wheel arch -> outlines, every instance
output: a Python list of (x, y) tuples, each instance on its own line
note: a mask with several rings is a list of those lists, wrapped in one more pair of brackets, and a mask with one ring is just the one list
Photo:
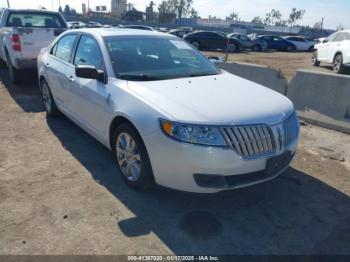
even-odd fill
[(132, 122), (129, 118), (123, 115), (118, 115), (114, 117), (109, 126), (109, 133), (108, 131), (109, 142), (110, 148), (112, 148), (113, 142), (113, 133), (117, 127), (124, 123), (130, 124), (137, 132), (142, 140), (144, 144), (145, 144), (140, 133), (138, 129)]
[(343, 53), (340, 51), (336, 51), (333, 57), (333, 61), (331, 62), (334, 62), (337, 55), (339, 55), (339, 54), (343, 56)]

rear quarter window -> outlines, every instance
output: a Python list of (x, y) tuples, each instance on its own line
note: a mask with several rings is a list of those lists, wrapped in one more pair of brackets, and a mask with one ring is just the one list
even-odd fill
[(6, 26), (11, 27), (22, 27), (45, 28), (65, 28), (66, 26), (64, 22), (61, 17), (57, 14), (53, 13), (29, 12), (11, 12), (7, 20), (6, 25)]

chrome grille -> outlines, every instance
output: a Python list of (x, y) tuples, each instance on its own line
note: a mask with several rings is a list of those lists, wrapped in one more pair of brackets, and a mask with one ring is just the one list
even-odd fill
[(221, 128), (222, 133), (228, 145), (229, 145), (241, 156), (246, 158), (259, 156), (272, 153), (276, 151), (276, 145), (272, 131), (270, 127), (266, 125), (253, 125), (249, 126), (241, 126), (233, 127)]
[(299, 124), (297, 116), (295, 112), (294, 113), (285, 120), (284, 120), (283, 124), (284, 138), (284, 145), (287, 146), (291, 144), (295, 139), (297, 139), (299, 132)]

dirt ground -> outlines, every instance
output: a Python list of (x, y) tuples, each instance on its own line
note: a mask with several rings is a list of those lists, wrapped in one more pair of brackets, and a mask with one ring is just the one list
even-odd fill
[(136, 192), (126, 187), (116, 169), (109, 151), (65, 117), (54, 119), (47, 118), (36, 85), (29, 82), (21, 86), (12, 86), (2, 69), (0, 75), (3, 82), (0, 86), (0, 254), (213, 254), (350, 254), (350, 136), (310, 125), (302, 127), (302, 136), (295, 161), (287, 172), (275, 180), (248, 188), (211, 195), (189, 194), (158, 188), (146, 193)]
[[(308, 52), (272, 52), (268, 51), (264, 52), (252, 52), (244, 51), (239, 53), (233, 53), (229, 54), (228, 61), (250, 63), (268, 66), (275, 69), (280, 70), (285, 76), (289, 80), (291, 80), (295, 74), (296, 70), (303, 69), (333, 73), (331, 66), (326, 64), (322, 64), (318, 67), (311, 66), (311, 61), (312, 53)], [(212, 55), (219, 57), (225, 57), (225, 53), (221, 52), (203, 52), (208, 56)]]

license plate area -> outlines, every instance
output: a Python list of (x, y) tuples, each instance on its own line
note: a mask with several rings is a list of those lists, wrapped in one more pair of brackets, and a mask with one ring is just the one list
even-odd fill
[(268, 159), (267, 163), (266, 170), (269, 175), (273, 175), (278, 173), (282, 170), (287, 166), (288, 166), (292, 158), (292, 152), (288, 151), (278, 156)]

